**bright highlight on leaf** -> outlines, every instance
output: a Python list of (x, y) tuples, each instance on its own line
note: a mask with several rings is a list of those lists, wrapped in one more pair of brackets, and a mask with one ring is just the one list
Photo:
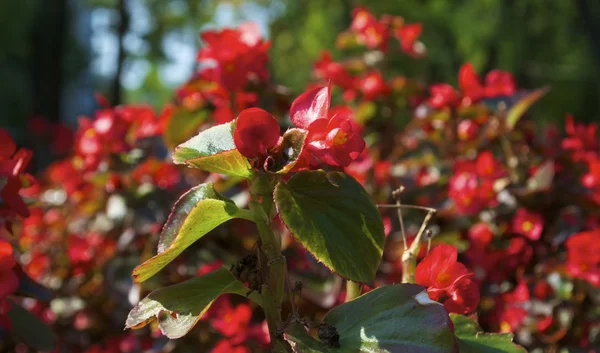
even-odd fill
[(280, 181), (275, 191), (275, 201), (283, 221), (300, 242), (320, 261), (341, 276), (356, 282), (372, 283), (381, 259), (384, 242), (384, 231), (381, 216), (367, 193), (358, 182), (346, 174), (338, 172), (327, 172), (320, 171), (303, 171), (296, 174), (286, 183)]
[(174, 164), (183, 164), (206, 171), (228, 175), (249, 178), (251, 174), (250, 166), (247, 160), (236, 148), (233, 137), (233, 122), (215, 126), (201, 132), (193, 138), (178, 146), (173, 155)]
[(222, 223), (234, 218), (252, 219), (248, 210), (240, 209), (230, 200), (216, 192), (211, 184), (207, 183), (192, 188), (177, 201), (161, 233), (158, 246), (158, 254), (135, 268), (132, 275), (136, 282), (142, 282), (151, 277), (167, 265), (189, 246)]

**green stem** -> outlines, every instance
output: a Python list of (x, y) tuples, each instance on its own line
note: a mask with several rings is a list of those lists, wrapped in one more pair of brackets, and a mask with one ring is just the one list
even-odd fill
[(346, 295), (345, 302), (351, 301), (361, 295), (362, 285), (358, 283), (348, 280), (346, 283)]
[(416, 236), (408, 250), (404, 250), (402, 257), (402, 283), (416, 283), (415, 274), (416, 267), (417, 263), (417, 257), (420, 250), (420, 246), (422, 241), (422, 237), (425, 232), (429, 221), (434, 215), (435, 211), (429, 211), (426, 216)]
[(267, 285), (263, 285), (262, 291), (263, 303), (271, 338), (273, 351), (277, 353), (291, 352), (291, 348), (285, 341), (280, 333), (282, 323), (281, 316), (281, 307), (284, 294), (286, 273), (286, 260), (280, 253), (281, 242), (280, 238), (275, 235), (271, 227), (271, 220), (260, 203), (254, 200), (250, 204), (250, 210), (254, 216), (254, 220), (257, 226), (261, 242), (261, 247), (267, 259), (268, 275), (268, 280)]

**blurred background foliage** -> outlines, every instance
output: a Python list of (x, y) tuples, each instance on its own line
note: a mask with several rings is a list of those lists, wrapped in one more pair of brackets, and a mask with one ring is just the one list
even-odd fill
[(52, 120), (74, 125), (78, 116), (92, 114), (97, 105), (94, 95), (97, 91), (106, 96), (112, 104), (146, 102), (158, 108), (169, 100), (174, 88), (185, 81), (196, 67), (196, 49), (201, 45), (198, 34), (204, 28), (232, 26), (249, 19), (258, 22), (266, 36), (272, 40), (271, 67), (274, 81), (288, 86), (295, 92), (300, 92), (311, 79), (312, 64), (323, 49), (330, 49), (336, 59), (342, 56), (334, 47), (336, 35), (349, 26), (351, 10), (356, 6), (365, 6), (378, 16), (385, 13), (403, 16), (408, 22), (422, 22), (424, 27), (422, 38), (428, 49), (427, 59), (415, 60), (403, 56), (389, 58), (392, 72), (433, 82), (455, 83), (458, 69), (463, 62), (471, 61), (480, 73), (499, 68), (513, 72), (521, 87), (530, 88), (551, 85), (553, 90), (532, 112), (537, 121), (560, 121), (568, 111), (583, 121), (600, 120), (600, 2), (595, 0), (415, 0), (393, 1), (359, 0), (258, 0), (252, 1), (178, 0), (20, 0), (0, 2), (0, 126), (7, 127), (22, 141), (26, 135), (27, 120), (40, 114)]

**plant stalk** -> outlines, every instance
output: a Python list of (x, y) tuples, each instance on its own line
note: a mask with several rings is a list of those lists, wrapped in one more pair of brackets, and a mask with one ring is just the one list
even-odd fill
[(358, 283), (348, 280), (346, 283), (346, 295), (345, 302), (351, 301), (361, 295), (362, 285)]
[(254, 220), (257, 226), (261, 242), (261, 247), (267, 258), (268, 276), (268, 280), (267, 285), (263, 285), (262, 292), (263, 305), (270, 333), (273, 351), (277, 353), (291, 352), (291, 348), (283, 338), (282, 331), (281, 307), (285, 289), (286, 269), (286, 260), (280, 253), (281, 241), (274, 233), (271, 227), (271, 221), (261, 204), (254, 200), (250, 204), (250, 210), (254, 216)]

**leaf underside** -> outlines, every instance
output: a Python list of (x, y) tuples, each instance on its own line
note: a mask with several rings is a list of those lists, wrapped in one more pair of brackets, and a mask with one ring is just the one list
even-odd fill
[[(236, 294), (245, 296), (248, 289), (225, 268), (221, 268), (207, 274), (170, 286), (158, 289), (152, 292), (138, 303), (130, 312), (126, 321), (126, 328), (138, 329), (145, 326), (154, 320), (158, 320), (158, 325), (162, 333), (172, 339), (180, 338), (189, 332), (216, 299), (223, 294)], [(254, 293), (248, 297), (260, 304), (260, 297)]]

